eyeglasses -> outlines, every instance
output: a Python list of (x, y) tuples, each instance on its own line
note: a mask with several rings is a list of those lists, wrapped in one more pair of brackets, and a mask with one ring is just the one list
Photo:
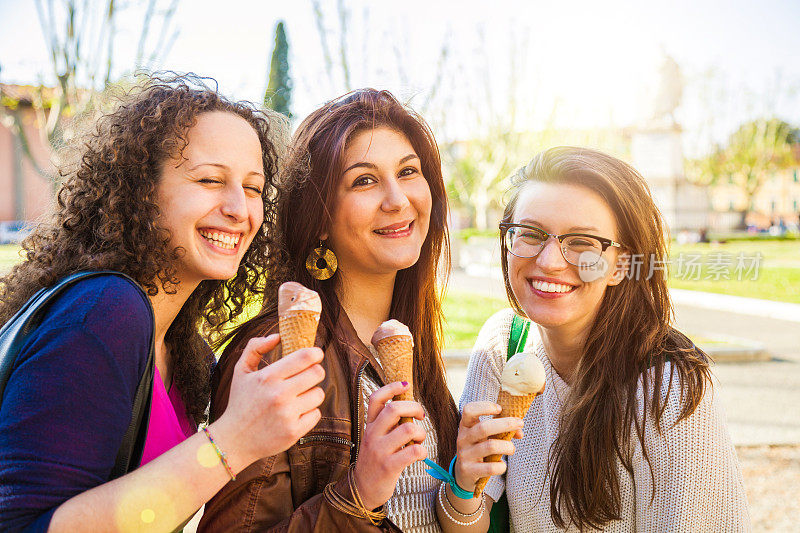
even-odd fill
[(501, 237), (504, 249), (516, 256), (522, 258), (534, 258), (543, 250), (545, 244), (551, 237), (558, 240), (563, 257), (570, 264), (581, 267), (591, 267), (599, 262), (603, 253), (610, 247), (623, 247), (623, 245), (609, 239), (588, 234), (578, 233), (568, 233), (560, 235), (554, 235), (534, 226), (514, 223), (500, 223)]

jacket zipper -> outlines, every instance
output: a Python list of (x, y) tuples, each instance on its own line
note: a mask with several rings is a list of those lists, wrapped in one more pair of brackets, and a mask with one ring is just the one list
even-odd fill
[(356, 420), (357, 428), (356, 437), (354, 462), (357, 461), (360, 446), (362, 429), (363, 425), (361, 416), (363, 407), (362, 392), (362, 376), (368, 364), (368, 360), (365, 360), (359, 368), (356, 374), (356, 392), (357, 390), (356, 399), (357, 404), (356, 411)]
[[(362, 377), (364, 372), (369, 364), (369, 360), (365, 360), (358, 369), (356, 375), (356, 381), (357, 385), (356, 389), (357, 393), (356, 397), (357, 399), (356, 417), (357, 421), (357, 434), (354, 451), (355, 450), (354, 464), (357, 460), (360, 448), (362, 428), (363, 428), (361, 413), (363, 409), (362, 392)], [(394, 525), (396, 529), (398, 527), (388, 518), (384, 520), (389, 524)]]
[(349, 446), (352, 449), (355, 445), (353, 442), (345, 438), (332, 435), (310, 435), (308, 436), (302, 437), (298, 440), (298, 444), (303, 444), (314, 441), (330, 441)]

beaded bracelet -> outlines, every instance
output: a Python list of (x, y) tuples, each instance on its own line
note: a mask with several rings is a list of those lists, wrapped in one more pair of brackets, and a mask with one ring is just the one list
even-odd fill
[[(480, 511), (480, 513), (472, 520), (468, 522), (463, 522), (455, 519), (448, 511), (443, 499), (442, 494), (446, 483), (441, 483), (438, 492), (438, 496), (439, 502), (443, 511), (450, 521), (460, 526), (470, 526), (476, 524), (483, 516), (485, 509), (485, 500), (482, 499), (478, 510), (473, 513), (463, 516), (471, 517)], [(458, 512), (454, 507), (453, 508), (454, 512)]]
[[(471, 513), (464, 513), (458, 510), (453, 504), (450, 499), (449, 495), (447, 494), (445, 483), (440, 484), (440, 489), (444, 494), (445, 500), (451, 509), (460, 515), (465, 518), (470, 518), (474, 516), (479, 512), (480, 512), (483, 506), (483, 500), (477, 509)], [(482, 500), (484, 495), (481, 495)], [(443, 489), (442, 486), (445, 486)]]
[(232, 480), (236, 480), (236, 476), (233, 472), (227, 460), (226, 455), (217, 445), (207, 427), (203, 427), (202, 430), (210, 442), (218, 456), (222, 465), (223, 465)]

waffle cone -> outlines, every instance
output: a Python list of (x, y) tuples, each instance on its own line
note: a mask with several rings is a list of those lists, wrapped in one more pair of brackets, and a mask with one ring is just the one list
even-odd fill
[(281, 339), (282, 349), (282, 354), (287, 355), (299, 349), (313, 347), (315, 343), (317, 328), (320, 316), (320, 313), (308, 310), (290, 311), (284, 315), (279, 316), (279, 331)]
[[(542, 392), (521, 396), (515, 396), (505, 391), (501, 390), (498, 397), (497, 402), (501, 407), (501, 412), (494, 418), (513, 417), (524, 418), (532, 402)], [(480, 497), (490, 477), (479, 478), (474, 489), (473, 497)], [(494, 435), (490, 438), (502, 440), (511, 440), (515, 432), (506, 432)], [(502, 459), (502, 455), (494, 454), (484, 458), (484, 462), (500, 462)]]
[[(386, 378), (387, 382), (404, 381), (409, 383), (410, 387), (403, 393), (394, 397), (397, 401), (414, 400), (413, 389), (413, 343), (412, 338), (404, 335), (398, 335), (383, 338), (375, 344)], [(400, 424), (413, 421), (412, 417), (401, 417)]]

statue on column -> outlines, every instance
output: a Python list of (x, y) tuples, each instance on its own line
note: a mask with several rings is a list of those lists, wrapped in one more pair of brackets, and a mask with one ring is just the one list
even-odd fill
[(684, 83), (680, 68), (676, 61), (668, 55), (664, 54), (664, 58), (659, 69), (659, 81), (656, 94), (652, 102), (652, 109), (650, 119), (651, 123), (663, 126), (670, 126), (677, 125), (674, 114), (681, 102), (683, 87)]

